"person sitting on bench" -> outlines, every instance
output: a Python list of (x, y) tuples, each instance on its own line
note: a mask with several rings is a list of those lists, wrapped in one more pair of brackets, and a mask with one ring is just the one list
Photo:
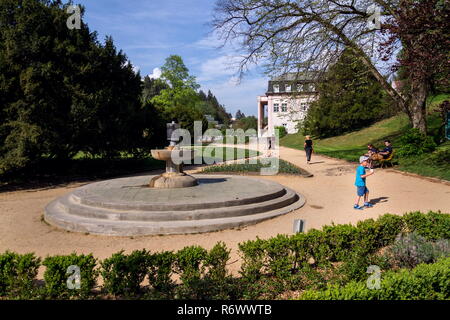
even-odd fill
[(392, 154), (393, 150), (390, 140), (384, 140), (385, 148), (381, 151), (377, 153), (372, 155), (372, 159), (375, 160), (380, 160), (390, 158), (388, 157)]
[(366, 154), (365, 155), (369, 157), (371, 157), (373, 155), (378, 153), (380, 151), (372, 144), (368, 144), (368, 147), (367, 145), (368, 150)]

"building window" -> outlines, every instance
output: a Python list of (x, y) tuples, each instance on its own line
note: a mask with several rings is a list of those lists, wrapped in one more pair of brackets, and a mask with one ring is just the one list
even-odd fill
[(279, 91), (279, 85), (275, 84), (277, 85), (273, 85), (273, 89), (274, 93), (278, 93)]
[(274, 104), (273, 109), (274, 112), (279, 112), (279, 104)]
[(283, 103), (282, 106), (281, 111), (283, 112), (287, 112), (287, 103)]
[(286, 93), (287, 92), (291, 92), (291, 85), (286, 85), (285, 88)]
[(303, 102), (302, 104), (301, 102), (301, 110), (303, 111), (307, 111), (308, 107), (307, 103)]

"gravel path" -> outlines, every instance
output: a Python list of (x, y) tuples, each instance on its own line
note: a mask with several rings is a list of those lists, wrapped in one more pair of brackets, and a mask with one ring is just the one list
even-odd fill
[(371, 192), (371, 197), (376, 203), (373, 208), (356, 212), (352, 207), (355, 196), (354, 178), (355, 164), (313, 155), (312, 164), (306, 165), (305, 152), (281, 147), (280, 154), (282, 158), (304, 168), (315, 175), (311, 178), (288, 176), (272, 176), (260, 178), (276, 181), (303, 194), (307, 202), (304, 207), (280, 217), (238, 230), (228, 230), (203, 234), (141, 237), (130, 238), (97, 236), (67, 232), (48, 225), (42, 221), (43, 208), (52, 200), (80, 186), (78, 182), (67, 186), (47, 189), (19, 191), (0, 193), (0, 252), (11, 250), (21, 253), (34, 252), (39, 256), (44, 257), (48, 255), (78, 253), (93, 253), (95, 257), (103, 259), (120, 250), (130, 251), (145, 248), (152, 251), (177, 250), (189, 245), (199, 245), (210, 249), (217, 241), (223, 241), (233, 250), (230, 268), (234, 273), (239, 269), (238, 243), (258, 237), (267, 238), (280, 234), (292, 234), (293, 219), (306, 219), (306, 229), (317, 228), (333, 222), (337, 224), (352, 223), (369, 218), (375, 218), (385, 213), (402, 214), (406, 212), (419, 210), (425, 212), (436, 209), (450, 214), (450, 186), (396, 173), (389, 170), (376, 169), (375, 175), (367, 178), (369, 188)]

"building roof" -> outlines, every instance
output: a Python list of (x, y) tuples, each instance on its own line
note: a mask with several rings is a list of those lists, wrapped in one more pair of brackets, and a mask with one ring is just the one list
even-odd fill
[[(300, 73), (290, 72), (277, 77), (273, 77), (268, 83), (268, 88), (266, 94), (290, 93), (294, 92), (295, 93), (301, 92), (313, 94), (317, 92), (315, 83), (317, 78), (317, 73), (310, 72), (308, 73)], [(278, 85), (278, 92), (275, 91), (273, 87)], [(291, 90), (287, 92), (286, 87), (291, 86)]]
[(295, 72), (289, 72), (282, 75), (275, 77), (272, 78), (271, 81), (314, 81), (317, 77), (318, 74), (315, 72), (301, 72), (303, 73)]

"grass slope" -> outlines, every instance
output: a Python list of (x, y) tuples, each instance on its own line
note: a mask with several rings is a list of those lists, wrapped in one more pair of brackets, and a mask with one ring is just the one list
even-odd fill
[[(410, 128), (409, 122), (407, 116), (403, 114), (395, 116), (376, 123), (366, 128), (339, 136), (314, 140), (315, 148), (315, 152), (328, 156), (343, 159), (350, 161), (357, 161), (360, 155), (367, 151), (367, 144), (371, 143), (378, 147), (383, 147), (383, 143), (384, 139), (389, 139), (393, 142), (394, 150), (398, 143), (398, 139), (404, 132)], [(399, 165), (397, 168), (404, 171), (415, 173), (426, 176), (436, 177), (450, 181), (450, 164), (444, 162), (439, 164), (428, 161), (430, 155), (424, 155), (418, 157), (397, 159)], [(438, 129), (441, 121), (437, 115), (433, 113), (434, 108), (443, 101), (450, 98), (450, 94), (441, 94), (428, 99), (428, 109), (430, 113), (427, 120), (430, 134), (434, 136), (438, 134)], [(282, 146), (303, 150), (304, 137), (300, 134), (290, 134), (279, 140)], [(450, 150), (450, 140), (438, 146), (438, 150)]]

